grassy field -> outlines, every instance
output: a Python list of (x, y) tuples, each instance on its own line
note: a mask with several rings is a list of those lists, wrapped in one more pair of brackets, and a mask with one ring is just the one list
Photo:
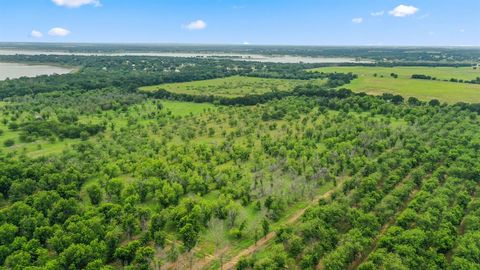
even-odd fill
[[(330, 67), (314, 69), (313, 71), (324, 72), (351, 72), (356, 74), (360, 77), (345, 87), (357, 92), (363, 92), (376, 95), (384, 93), (390, 93), (399, 94), (406, 97), (413, 96), (426, 101), (433, 99), (437, 99), (448, 103), (465, 102), (476, 103), (480, 102), (480, 85), (461, 83), (446, 82), (441, 80), (448, 80), (452, 78), (470, 80), (480, 76), (480, 70), (476, 70), (464, 67), (459, 68), (449, 67), (362, 67), (357, 66), (353, 67)], [(421, 74), (436, 77), (438, 81), (419, 80), (411, 79), (412, 74)], [(398, 78), (394, 78), (389, 75), (392, 73), (398, 74)]]
[(393, 67), (373, 67), (353, 66), (351, 67), (328, 67), (315, 69), (312, 71), (335, 72), (341, 72), (345, 73), (352, 72), (356, 74), (369, 75), (373, 76), (376, 72), (380, 78), (380, 76), (389, 77), (391, 73), (395, 73), (399, 75), (399, 78), (410, 78), (414, 74), (422, 74), (431, 76), (443, 80), (448, 80), (452, 78), (467, 80), (475, 79), (476, 77), (480, 77), (480, 70), (467, 67), (415, 67), (411, 66)]
[(141, 87), (139, 91), (155, 91), (161, 89), (176, 93), (199, 95), (203, 95), (208, 94), (227, 97), (236, 97), (251, 94), (261, 94), (273, 91), (291, 91), (296, 86), (309, 83), (319, 84), (323, 84), (325, 80), (312, 80), (308, 81), (302, 80), (272, 79), (236, 76), (231, 77), (182, 83), (175, 83)]
[[(58, 140), (51, 142), (41, 139), (34, 142), (21, 142), (19, 138), (20, 132), (18, 131), (13, 131), (9, 130), (6, 126), (0, 124), (0, 129), (3, 129), (3, 134), (0, 135), (0, 152), (9, 152), (26, 153), (30, 157), (34, 158), (36, 157), (59, 153), (61, 152), (70, 145), (81, 141), (78, 139), (72, 139)], [(15, 144), (12, 146), (8, 147), (4, 145), (4, 142), (9, 139), (13, 140)]]

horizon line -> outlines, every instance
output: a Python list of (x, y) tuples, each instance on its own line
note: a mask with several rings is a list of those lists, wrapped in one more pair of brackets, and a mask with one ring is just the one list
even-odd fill
[(266, 47), (270, 46), (283, 47), (338, 47), (357, 47), (370, 48), (368, 47), (377, 48), (480, 48), (480, 45), (408, 45), (374, 44), (349, 44), (351, 45), (343, 44), (328, 45), (314, 44), (284, 44), (262, 43), (257, 44), (253, 43), (248, 44), (236, 43), (199, 43), (155, 42), (82, 42), (70, 42), (36, 41), (0, 41), (0, 45), (4, 44), (47, 45), (60, 45), (64, 44), (75, 45), (135, 45), (139, 46), (143, 45), (156, 46), (225, 46), (252, 47)]

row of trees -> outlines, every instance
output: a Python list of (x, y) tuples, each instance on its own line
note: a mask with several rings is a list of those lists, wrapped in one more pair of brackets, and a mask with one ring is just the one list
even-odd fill
[[(471, 218), (464, 216), (470, 212), (468, 205), (477, 203), (473, 201), (480, 175), (476, 147), (478, 136), (475, 131), (478, 119), (476, 114), (460, 111), (457, 106), (445, 107), (434, 107), (427, 105), (408, 106), (409, 112), (400, 113), (402, 106), (381, 109), (382, 104), (372, 106), (381, 114), (400, 115), (412, 126), (394, 137), (393, 142), (382, 144), (382, 154), (366, 163), (342, 184), (342, 194), (333, 194), (331, 201), (321, 201), (319, 206), (307, 211), (300, 225), (280, 230), (276, 246), (264, 252), (271, 252), (284, 257), (267, 260), (250, 258), (239, 263), (239, 269), (269, 267), (298, 267), (304, 269), (313, 269), (319, 264), (325, 269), (374, 269), (392, 267), (400, 269), (438, 268), (443, 269), (451, 266), (455, 269), (467, 269), (477, 263), (477, 244), (469, 241), (473, 254), (459, 253), (459, 258), (450, 258), (451, 251), (465, 249), (464, 224), (460, 222)], [(332, 107), (332, 100), (323, 99), (321, 104), (341, 110), (357, 110), (349, 100), (357, 100), (357, 107), (366, 99), (374, 101), (373, 97), (347, 97)], [(443, 130), (444, 126), (451, 126), (450, 130)], [(365, 142), (366, 137), (357, 136)], [(376, 128), (377, 133), (383, 130)]]
[[(452, 78), (449, 80), (444, 80), (446, 81), (458, 83), (465, 83), (476, 84), (480, 84), (480, 77), (478, 77), (476, 78), (471, 80), (461, 79)], [(418, 74), (414, 74), (410, 77), (413, 79), (430, 80), (439, 80), (435, 77), (434, 77), (427, 75)]]

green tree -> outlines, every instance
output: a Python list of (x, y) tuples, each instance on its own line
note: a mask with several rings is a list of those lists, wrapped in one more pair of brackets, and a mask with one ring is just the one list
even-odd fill
[(105, 189), (108, 196), (110, 200), (118, 202), (120, 200), (122, 191), (124, 186), (122, 181), (119, 179), (112, 179), (108, 181), (107, 181)]
[(83, 244), (73, 244), (67, 248), (59, 255), (58, 259), (60, 266), (64, 269), (81, 269), (85, 268), (90, 261), (94, 260), (96, 256), (95, 256), (94, 252), (90, 247)]
[(166, 241), (166, 233), (162, 231), (158, 231), (153, 234), (153, 238), (155, 245), (158, 249), (164, 248)]
[(181, 228), (179, 232), (181, 236), (182, 240), (187, 251), (188, 251), (192, 250), (195, 245), (197, 244), (199, 235), (197, 230), (193, 224), (188, 223), (183, 227)]
[(270, 225), (267, 219), (263, 219), (262, 224), (263, 233), (264, 237), (266, 237), (270, 230)]
[(5, 223), (0, 226), (0, 244), (4, 245), (8, 245), (13, 242), (18, 231), (18, 228), (14, 225), (13, 224)]
[(135, 258), (134, 262), (137, 268), (135, 269), (146, 270), (150, 269), (150, 268), (155, 252), (156, 251), (152, 248), (147, 246), (148, 247), (141, 247), (136, 251)]
[(13, 139), (8, 139), (4, 141), (4, 146), (7, 147), (11, 147), (15, 144), (15, 140)]
[(92, 185), (87, 188), (87, 193), (89, 197), (92, 204), (97, 205), (102, 201), (103, 197), (103, 193), (101, 189), (98, 185), (94, 184), (95, 185)]
[(22, 270), (31, 265), (31, 260), (32, 258), (30, 254), (24, 251), (17, 251), (12, 254), (6, 258), (5, 263), (5, 267), (6, 265), (9, 269), (18, 270)]

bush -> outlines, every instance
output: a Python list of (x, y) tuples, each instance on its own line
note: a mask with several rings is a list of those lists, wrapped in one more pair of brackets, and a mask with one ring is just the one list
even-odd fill
[(20, 127), (19, 126), (16, 122), (11, 122), (8, 126), (9, 129), (12, 130), (16, 130)]
[(234, 228), (229, 231), (230, 238), (231, 237), (237, 239), (241, 239), (242, 237), (242, 231), (237, 228)]
[(80, 138), (83, 142), (84, 141), (88, 140), (89, 136), (89, 133), (85, 131), (81, 131), (83, 132), (80, 132)]
[(12, 139), (8, 139), (4, 141), (4, 146), (6, 147), (10, 147), (14, 145), (15, 143), (16, 142)]

